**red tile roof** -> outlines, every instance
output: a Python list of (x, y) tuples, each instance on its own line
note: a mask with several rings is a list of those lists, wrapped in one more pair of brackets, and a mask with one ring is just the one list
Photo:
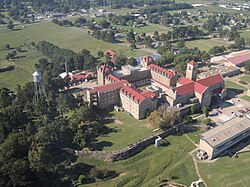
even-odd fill
[(197, 81), (197, 82), (203, 85), (208, 87), (209, 86), (219, 83), (224, 82), (224, 81), (223, 77), (219, 74), (216, 75), (214, 75)]
[(178, 87), (176, 87), (174, 89), (177, 93), (177, 95), (182, 96), (180, 95), (184, 95), (188, 93), (194, 92), (194, 82), (192, 82)]
[(122, 81), (111, 83), (99, 86), (94, 87), (92, 90), (89, 91), (92, 93), (99, 92), (110, 91), (108, 90), (118, 89), (122, 87), (127, 84), (128, 84), (130, 83), (126, 80), (122, 80)]
[(125, 86), (119, 91), (130, 98), (130, 100), (132, 100), (137, 103), (139, 104), (140, 103), (147, 98), (145, 97), (132, 88), (128, 86)]
[(194, 88), (195, 92), (202, 94), (208, 87), (205, 86), (197, 82), (194, 83)]
[(108, 74), (107, 77), (107, 79), (111, 82), (117, 82), (121, 80), (112, 74)]
[(250, 53), (247, 54), (238, 56), (237, 56), (229, 58), (228, 59), (230, 62), (236, 65), (243, 63), (249, 60), (250, 60)]
[(152, 78), (151, 80), (163, 86), (164, 87), (169, 89), (170, 87), (169, 86), (162, 83), (163, 82), (157, 81), (157, 80)]
[(86, 73), (88, 74), (79, 73), (81, 74), (76, 74), (71, 76), (71, 81), (70, 79), (71, 82), (78, 81), (86, 79), (90, 79), (96, 76), (92, 73)]
[(156, 98), (156, 94), (149, 90), (143, 90), (145, 91), (141, 92), (141, 96), (142, 95), (147, 98), (154, 99), (152, 98)]
[(194, 82), (194, 81), (190, 79), (185, 77), (181, 77), (178, 82), (178, 83), (182, 85), (187, 84), (193, 82)]
[(166, 69), (160, 67), (154, 64), (152, 64), (148, 65), (149, 68), (155, 70), (153, 71), (157, 71), (158, 72), (159, 70), (159, 73), (167, 75), (169, 78), (174, 77), (172, 76), (176, 75), (176, 73), (172, 71), (170, 71)]
[(197, 65), (198, 63), (193, 60), (189, 62), (188, 63), (188, 64), (193, 65)]
[(185, 83), (187, 84), (182, 84), (182, 86), (175, 87), (174, 90), (178, 92), (176, 93), (181, 96), (191, 92), (196, 92), (201, 94), (210, 86), (219, 83), (224, 82), (224, 80), (220, 74), (218, 74), (213, 76), (212, 76), (199, 80), (196, 82), (189, 80), (191, 79), (181, 78), (182, 80), (178, 81), (180, 82), (181, 81), (181, 83)]

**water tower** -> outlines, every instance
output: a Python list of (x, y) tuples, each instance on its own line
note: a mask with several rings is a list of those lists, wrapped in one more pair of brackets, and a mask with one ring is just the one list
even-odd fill
[(48, 105), (49, 105), (49, 104), (48, 100), (47, 95), (43, 86), (42, 81), (42, 76), (40, 72), (36, 71), (31, 75), (33, 75), (34, 87), (35, 96), (35, 100), (36, 104), (41, 98), (43, 98), (47, 101)]

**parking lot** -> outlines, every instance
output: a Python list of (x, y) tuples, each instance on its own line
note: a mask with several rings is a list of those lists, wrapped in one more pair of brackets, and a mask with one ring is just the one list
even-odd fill
[(209, 113), (214, 115), (210, 115), (210, 117), (215, 123), (219, 125), (220, 124), (236, 123), (242, 120), (243, 119), (239, 116), (244, 114), (240, 112), (239, 111), (239, 110), (250, 109), (250, 103), (242, 99), (234, 98), (226, 101), (222, 101), (213, 111)]

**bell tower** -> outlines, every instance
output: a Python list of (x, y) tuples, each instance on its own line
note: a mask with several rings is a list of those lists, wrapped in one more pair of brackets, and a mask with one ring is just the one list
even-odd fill
[(191, 80), (196, 81), (198, 72), (198, 63), (197, 63), (194, 61), (190, 61), (189, 63), (188, 61), (186, 72), (186, 78), (189, 78)]

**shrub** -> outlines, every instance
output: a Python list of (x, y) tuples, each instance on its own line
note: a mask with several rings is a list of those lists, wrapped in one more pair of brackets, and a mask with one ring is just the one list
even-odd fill
[(248, 83), (242, 80), (241, 80), (238, 82), (244, 85), (247, 85)]
[(201, 121), (206, 125), (208, 125), (211, 121), (211, 119), (209, 118), (205, 118)]
[(80, 175), (79, 178), (79, 182), (80, 184), (84, 184), (86, 179), (87, 178), (83, 175)]

